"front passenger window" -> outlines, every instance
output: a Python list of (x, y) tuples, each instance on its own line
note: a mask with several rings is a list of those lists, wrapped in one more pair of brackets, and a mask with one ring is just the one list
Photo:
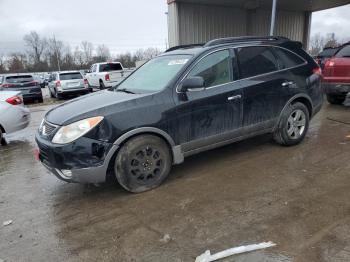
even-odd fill
[(187, 77), (191, 77), (198, 76), (202, 77), (204, 79), (205, 87), (210, 87), (219, 85), (227, 83), (231, 81), (230, 64), (230, 54), (228, 50), (223, 50), (211, 54), (205, 57), (199, 62), (195, 66), (190, 72)]

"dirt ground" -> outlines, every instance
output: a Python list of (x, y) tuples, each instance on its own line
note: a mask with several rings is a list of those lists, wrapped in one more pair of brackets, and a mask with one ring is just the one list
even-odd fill
[[(320, 113), (313, 119), (308, 135), (303, 143), (294, 147), (282, 147), (273, 143), (270, 136), (262, 136), (187, 158), (184, 164), (175, 167), (166, 182), (160, 187), (152, 191), (140, 194), (130, 194), (117, 185), (90, 186), (63, 182), (47, 172), (42, 165), (34, 160), (33, 153), (35, 147), (34, 134), (45, 112), (53, 106), (31, 107), (32, 121), (29, 128), (9, 137), (10, 145), (0, 148), (0, 261), (142, 261), (157, 262), (194, 261), (196, 256), (208, 249), (215, 252), (236, 246), (273, 240), (278, 246), (264, 250), (229, 258), (223, 261), (247, 262), (332, 261), (350, 261), (350, 99), (347, 106), (332, 106), (326, 103)], [(12, 224), (3, 227), (2, 222), (12, 220)]]

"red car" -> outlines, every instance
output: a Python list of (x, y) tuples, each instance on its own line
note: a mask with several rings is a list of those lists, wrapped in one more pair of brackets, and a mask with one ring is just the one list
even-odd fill
[(335, 54), (335, 55), (326, 62), (323, 73), (323, 83), (327, 97), (328, 102), (332, 104), (341, 104), (345, 101), (347, 93), (350, 93), (350, 42), (343, 45)]

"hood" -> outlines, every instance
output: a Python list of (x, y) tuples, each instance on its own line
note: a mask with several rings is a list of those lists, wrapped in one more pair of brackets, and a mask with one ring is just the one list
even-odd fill
[(58, 125), (66, 125), (82, 119), (97, 116), (105, 116), (112, 112), (108, 109), (114, 108), (119, 106), (122, 107), (123, 102), (128, 102), (150, 94), (130, 94), (121, 92), (117, 92), (105, 90), (80, 97), (67, 102), (60, 105), (48, 111), (45, 117), (48, 122)]

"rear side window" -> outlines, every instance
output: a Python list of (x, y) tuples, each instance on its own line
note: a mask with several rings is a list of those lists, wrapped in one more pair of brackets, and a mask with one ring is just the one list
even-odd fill
[(75, 72), (77, 73), (61, 73), (60, 76), (60, 80), (68, 80), (83, 79), (83, 78), (80, 72)]
[(20, 75), (18, 76), (10, 76), (6, 77), (6, 81), (9, 83), (22, 83), (34, 81), (33, 77), (30, 75)]
[(230, 66), (231, 61), (230, 54), (229, 50), (222, 50), (224, 51), (219, 51), (209, 55), (205, 57), (197, 63), (187, 76), (190, 77), (199, 76), (204, 79), (205, 87), (210, 87), (227, 83), (231, 81)]
[(244, 47), (237, 49), (238, 62), (240, 69), (240, 74), (241, 78), (246, 78), (272, 72), (278, 70), (278, 64), (276, 58), (269, 47)]
[(305, 61), (301, 58), (294, 54), (293, 53), (281, 48), (273, 48), (275, 52), (278, 57), (280, 68), (281, 69), (285, 69), (294, 67), (305, 63)]
[(350, 45), (348, 45), (346, 46), (341, 49), (340, 49), (338, 53), (336, 53), (335, 57), (346, 57), (350, 58)]
[(118, 71), (123, 70), (123, 69), (120, 63), (109, 63), (107, 64), (101, 64), (99, 65), (100, 71), (101, 72)]

